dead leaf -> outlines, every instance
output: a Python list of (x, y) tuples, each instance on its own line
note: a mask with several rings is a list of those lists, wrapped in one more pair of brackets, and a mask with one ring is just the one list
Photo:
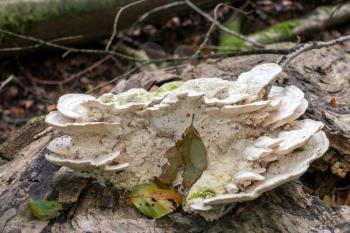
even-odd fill
[(331, 107), (336, 108), (337, 107), (336, 98), (334, 97), (332, 97), (330, 101), (330, 103)]

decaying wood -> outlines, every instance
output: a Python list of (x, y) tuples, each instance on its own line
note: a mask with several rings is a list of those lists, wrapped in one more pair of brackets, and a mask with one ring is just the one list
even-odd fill
[[(88, 1), (84, 0), (37, 0), (33, 1), (21, 0), (0, 0), (0, 28), (6, 29), (16, 33), (37, 37), (46, 40), (51, 40), (74, 36), (80, 36), (60, 41), (65, 44), (81, 44), (81, 42), (87, 42), (103, 36), (109, 36), (112, 32), (113, 20), (119, 9), (137, 1), (133, 0), (92, 0)], [(142, 1), (124, 9), (118, 21), (118, 29), (121, 30), (131, 26), (141, 16), (157, 7), (168, 4), (173, 1), (165, 0), (155, 0), (151, 1)], [(155, 12), (145, 19), (145, 23), (150, 22), (156, 22), (171, 16), (184, 13), (190, 9), (186, 5), (182, 4), (177, 6)], [(0, 32), (0, 48), (28, 46), (31, 43), (25, 40), (11, 38)], [(205, 7), (211, 7), (221, 1), (205, 0), (196, 0), (195, 2), (198, 6)]]
[[(348, 22), (350, 19), (350, 3), (345, 3), (333, 6), (320, 6), (303, 17), (299, 19), (292, 19), (275, 24), (265, 29), (258, 31), (246, 36), (251, 40), (261, 44), (271, 44), (286, 41), (295, 41), (297, 37), (306, 37), (325, 29)], [(231, 49), (251, 48), (251, 45), (244, 41), (234, 37), (229, 37), (221, 32), (220, 39), (220, 46), (227, 47), (222, 49), (223, 52)], [(240, 30), (241, 19), (236, 17), (232, 22), (228, 22), (227, 26), (232, 29), (238, 31)]]
[(349, 47), (350, 43), (347, 43), (348, 47), (335, 46), (331, 49), (324, 48), (319, 51), (315, 51), (303, 54), (295, 61), (290, 64), (286, 72), (290, 74), (284, 76), (282, 81), (287, 84), (292, 84), (297, 86), (304, 91), (309, 102), (309, 106), (307, 112), (307, 116), (321, 121), (325, 124), (327, 135), (330, 140), (331, 146), (342, 155), (342, 165), (339, 167), (339, 160), (335, 160), (331, 168), (334, 174), (342, 173), (344, 177), (346, 173), (350, 172), (350, 161), (349, 157), (350, 153), (350, 100), (349, 91), (350, 85), (349, 81), (350, 67), (350, 54), (346, 52)]
[(44, 117), (37, 117), (33, 118), (24, 126), (11, 138), (2, 144), (0, 146), (0, 165), (2, 160), (9, 160), (13, 159), (20, 149), (28, 145), (34, 139), (33, 137), (38, 133), (39, 133), (47, 127), (47, 126), (44, 122)]
[[(308, 195), (303, 190), (302, 184), (294, 182), (267, 193), (253, 201), (240, 204), (221, 219), (211, 223), (205, 222), (202, 218), (184, 213), (180, 210), (160, 220), (151, 220), (143, 216), (128, 203), (127, 193), (117, 189), (108, 184), (104, 185), (96, 181), (64, 168), (60, 168), (49, 163), (44, 158), (45, 146), (53, 135), (51, 133), (32, 142), (21, 150), (14, 159), (1, 166), (0, 171), (0, 231), (7, 232), (303, 232), (350, 232), (350, 206), (325, 207), (319, 198)], [(350, 154), (346, 144), (350, 141), (349, 112), (345, 106), (349, 105), (350, 97), (346, 94), (349, 88), (350, 56), (346, 51), (350, 45), (337, 45), (330, 48), (309, 51), (292, 61), (277, 81), (281, 85), (293, 84), (304, 90), (309, 101), (308, 117), (324, 121), (333, 149), (340, 155)], [(279, 61), (280, 57), (276, 55), (255, 55), (218, 61), (212, 60), (194, 67), (185, 67), (170, 69), (163, 72), (138, 74), (117, 85), (116, 92), (135, 87), (155, 88), (168, 80), (197, 78), (214, 76), (226, 79), (235, 79), (238, 74), (249, 69), (258, 63)], [(64, 210), (57, 219), (49, 222), (35, 220), (27, 208), (28, 198), (37, 199), (57, 199), (64, 204)], [(336, 106), (330, 102), (332, 98), (336, 99)]]

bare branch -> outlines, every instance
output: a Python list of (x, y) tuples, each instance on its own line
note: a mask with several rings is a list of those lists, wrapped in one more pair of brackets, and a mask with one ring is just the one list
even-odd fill
[(104, 63), (109, 59), (111, 58), (111, 55), (108, 55), (103, 58), (95, 62), (91, 65), (89, 66), (85, 69), (79, 72), (74, 74), (67, 78), (61, 81), (60, 84), (63, 84), (71, 81), (84, 75), (89, 72), (90, 72), (95, 69), (100, 65)]
[[(0, 48), (0, 52), (14, 52), (28, 50), (38, 48), (44, 46), (42, 43), (40, 43), (30, 46), (18, 47), (4, 48)], [(48, 41), (52, 43), (64, 41), (78, 39), (83, 38), (82, 34), (77, 36), (74, 36), (64, 37)]]
[[(121, 79), (122, 78), (126, 77), (131, 74), (138, 69), (143, 66), (152, 63), (161, 63), (181, 61), (189, 60), (194, 58), (197, 59), (210, 59), (208, 58), (217, 59), (221, 59), (229, 57), (242, 56), (262, 54), (285, 54), (285, 56), (280, 60), (279, 64), (284, 67), (293, 59), (302, 53), (313, 49), (317, 49), (334, 45), (345, 41), (350, 39), (350, 35), (346, 35), (329, 41), (311, 42), (303, 44), (293, 49), (262, 49), (246, 51), (241, 51), (228, 54), (215, 54), (207, 56), (198, 56), (194, 57), (190, 56), (188, 57), (170, 58), (160, 59), (156, 59), (145, 61), (141, 63), (137, 66), (123, 74), (113, 79), (108, 82), (96, 87), (86, 93), (89, 93), (98, 89)], [(267, 95), (271, 86), (267, 86)]]
[[(221, 59), (231, 57), (245, 56), (249, 55), (266, 54), (286, 54), (291, 50), (285, 49), (259, 49), (261, 50), (242, 51), (229, 54), (215, 54), (207, 56), (198, 56), (194, 58), (197, 59), (210, 59), (208, 58), (217, 59)], [(192, 58), (194, 57), (190, 56), (188, 57), (170, 58), (160, 59), (156, 59), (142, 62), (130, 70), (119, 76), (90, 90), (86, 92), (86, 94), (90, 93), (98, 89), (115, 82), (130, 75), (131, 74), (135, 71), (139, 69), (143, 66), (147, 65), (151, 63), (169, 62), (184, 61), (194, 59)]]
[(288, 54), (282, 57), (282, 59), (278, 62), (283, 68), (291, 62), (294, 58), (307, 51), (315, 49), (319, 49), (324, 47), (328, 47), (336, 44), (341, 43), (345, 41), (350, 40), (350, 35), (345, 35), (332, 40), (326, 41), (309, 42), (296, 47), (297, 48), (292, 49), (291, 53)]
[(113, 41), (117, 34), (117, 28), (119, 19), (122, 12), (126, 9), (133, 6), (145, 1), (148, 1), (146, 0), (139, 0), (135, 2), (133, 2), (131, 3), (121, 7), (117, 13), (114, 20), (113, 26), (113, 30), (108, 42), (105, 48), (106, 51), (108, 51), (110, 47), (111, 46)]
[[(195, 57), (189, 56), (175, 58), (171, 58), (149, 59), (151, 60), (138, 58), (121, 53), (109, 50), (108, 51), (104, 50), (92, 49), (79, 49), (72, 47), (65, 46), (33, 37), (29, 36), (26, 36), (5, 30), (0, 27), (0, 32), (12, 36), (37, 43), (41, 45), (50, 47), (62, 50), (68, 53), (78, 53), (99, 54), (112, 55), (124, 59), (131, 61), (145, 63), (143, 64), (153, 63), (172, 62), (190, 60)], [(261, 54), (285, 54), (290, 50), (272, 49), (258, 49), (260, 50), (242, 51), (229, 54), (214, 54), (206, 56), (198, 56), (194, 58), (198, 59), (221, 58), (236, 56), (239, 56)]]
[[(196, 51), (192, 56), (193, 57), (197, 57), (200, 53), (201, 51), (207, 43), (209, 39), (210, 36), (214, 30), (216, 25), (214, 24), (216, 23), (212, 23), (203, 41), (200, 45)], [(224, 3), (220, 3), (215, 7), (213, 12), (214, 16), (214, 19), (217, 20), (217, 11), (220, 7), (225, 5)]]
[[(309, 42), (301, 45), (293, 49), (262, 49), (246, 51), (241, 51), (228, 54), (214, 54), (206, 56), (190, 56), (174, 58), (150, 59), (140, 59), (120, 53), (108, 50), (86, 49), (78, 49), (70, 47), (57, 44), (53, 42), (44, 41), (44, 40), (11, 32), (0, 28), (0, 32), (12, 36), (38, 43), (36, 46), (42, 45), (51, 47), (66, 51), (67, 52), (78, 53), (103, 54), (115, 56), (136, 62), (140, 62), (140, 64), (122, 75), (115, 78), (111, 80), (107, 83), (99, 86), (87, 92), (91, 92), (102, 87), (106, 85), (114, 82), (122, 78), (127, 76), (136, 70), (145, 65), (152, 63), (165, 63), (190, 60), (194, 58), (197, 59), (221, 59), (229, 57), (262, 54), (286, 54), (278, 63), (283, 67), (284, 67), (292, 60), (299, 55), (309, 50), (322, 48), (331, 46), (345, 41), (350, 39), (350, 35), (343, 36), (329, 41)], [(75, 77), (73, 76), (65, 80), (61, 80), (66, 83)]]
[[(162, 5), (151, 10), (147, 12), (142, 15), (132, 24), (128, 30), (130, 32), (134, 30), (136, 26), (146, 19), (146, 18), (155, 13), (164, 10), (169, 9), (169, 8), (184, 4), (186, 3), (183, 1), (176, 1), (168, 4)], [(120, 45), (120, 41), (118, 41), (115, 46), (116, 47), (118, 47)], [(130, 41), (128, 42), (134, 43), (134, 41)]]
[[(201, 44), (193, 55), (193, 57), (194, 57), (198, 56), (202, 49), (205, 48), (206, 45), (208, 41), (210, 36), (215, 28), (215, 23), (213, 22), (210, 27), (205, 37), (205, 38)], [(217, 13), (218, 9), (222, 6), (227, 6), (227, 4), (225, 3), (220, 3), (215, 7), (213, 12), (214, 16), (214, 19), (217, 20)], [(230, 8), (235, 10), (236, 11), (234, 17), (238, 16), (237, 15), (237, 13), (246, 14), (248, 13), (240, 9), (232, 6), (229, 6)], [(248, 4), (244, 4), (242, 8), (243, 8)], [(241, 50), (237, 50), (235, 51), (239, 51)]]
[(84, 93), (86, 93), (87, 94), (92, 92), (101, 88), (117, 81), (132, 74), (133, 72), (137, 70), (142, 66), (150, 63), (148, 62), (144, 62), (140, 64), (141, 65), (136, 66), (133, 68), (129, 70), (121, 75), (116, 77), (111, 80), (110, 80), (107, 82), (97, 86), (95, 88), (91, 89)]
[(119, 57), (123, 59), (134, 61), (142, 61), (140, 62), (144, 61), (124, 54), (113, 51), (109, 51), (93, 49), (79, 49), (62, 45), (37, 38), (29, 36), (26, 36), (19, 34), (0, 28), (0, 32), (4, 34), (12, 36), (37, 43), (46, 46), (54, 48), (65, 51), (67, 52), (64, 54), (71, 53), (79, 53), (100, 54), (106, 54), (113, 55)]
[(165, 10), (169, 8), (174, 7), (176, 6), (185, 4), (185, 2), (183, 1), (176, 1), (168, 4), (163, 5), (155, 8), (145, 13), (139, 17), (139, 18), (134, 24), (131, 28), (132, 28), (136, 25), (143, 21), (152, 14), (153, 14), (160, 11)]
[(215, 24), (218, 28), (227, 33), (231, 35), (239, 38), (245, 41), (255, 47), (259, 48), (263, 48), (265, 46), (254, 41), (236, 32), (231, 30), (223, 25), (212, 17), (203, 11), (192, 2), (189, 0), (185, 0), (185, 3), (194, 10), (201, 15), (211, 22)]
[(15, 76), (14, 75), (10, 75), (7, 79), (2, 82), (0, 86), (0, 94), (2, 92), (3, 88), (15, 78)]

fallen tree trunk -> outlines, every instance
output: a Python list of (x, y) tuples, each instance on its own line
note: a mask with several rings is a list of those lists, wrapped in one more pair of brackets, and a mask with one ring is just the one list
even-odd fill
[[(59, 42), (65, 44), (81, 44), (81, 42), (88, 42), (106, 35), (110, 35), (112, 32), (114, 18), (119, 9), (137, 1), (133, 0), (46, 0), (26, 1), (28, 0), (14, 0), (10, 1), (4, 0), (0, 0), (0, 28), (6, 29), (16, 33), (32, 36), (46, 40), (52, 40), (65, 37), (80, 36), (79, 38), (73, 38)], [(174, 2), (169, 0), (155, 0), (153, 1), (142, 1), (124, 9), (118, 22), (118, 30), (122, 30), (132, 25), (139, 17), (153, 9)], [(190, 10), (186, 5), (181, 4), (174, 7), (166, 8), (150, 15), (145, 22), (158, 22), (160, 19), (165, 20), (171, 16), (184, 14)], [(13, 38), (0, 33), (0, 47), (17, 47), (29, 45), (28, 41)], [(221, 1), (203, 0), (195, 0), (194, 2), (201, 7), (211, 7)]]
[[(205, 222), (202, 218), (178, 211), (164, 218), (157, 220), (150, 220), (142, 215), (128, 203), (125, 192), (119, 190), (108, 184), (104, 185), (66, 169), (60, 168), (47, 162), (44, 157), (46, 151), (45, 146), (54, 135), (52, 133), (30, 142), (18, 152), (14, 159), (1, 166), (0, 173), (0, 231), (7, 232), (188, 232), (297, 232), (305, 233), (312, 232), (348, 232), (350, 228), (350, 206), (341, 206), (327, 207), (317, 198), (304, 193), (301, 183), (294, 182), (264, 194), (256, 200), (239, 205), (221, 219), (211, 223)], [(348, 143), (349, 137), (349, 129), (342, 126), (347, 123), (348, 113), (341, 108), (342, 104), (349, 104), (349, 95), (345, 95), (349, 85), (346, 76), (341, 74), (350, 70), (350, 55), (345, 52), (345, 47), (335, 46), (330, 48), (306, 52), (292, 62), (277, 82), (296, 85), (303, 89), (310, 104), (308, 113), (309, 117), (323, 121), (326, 125), (329, 136), (337, 133), (344, 144)], [(227, 79), (235, 79), (240, 72), (248, 70), (257, 63), (278, 61), (278, 55), (256, 55), (206, 63), (187, 69), (182, 72), (178, 69), (169, 76), (170, 69), (163, 73), (145, 73), (134, 76), (118, 85), (115, 91), (122, 91), (128, 88), (137, 87), (145, 87), (149, 89), (167, 80), (196, 78), (212, 76)], [(58, 218), (52, 221), (39, 221), (34, 219), (27, 207), (29, 198), (34, 199), (55, 199), (64, 204), (64, 210)], [(334, 107), (330, 108), (328, 99), (330, 95), (335, 95), (338, 100), (339, 108)], [(331, 113), (337, 115), (336, 119), (328, 117)], [(337, 147), (341, 152), (346, 153), (346, 149)], [(336, 146), (331, 136), (331, 145)]]
[[(299, 35), (304, 37), (320, 31), (350, 21), (350, 4), (348, 3), (334, 6), (320, 6), (302, 18), (298, 19), (293, 19), (277, 23), (263, 30), (247, 35), (247, 38), (257, 43), (264, 44), (271, 44), (279, 42), (295, 40)], [(229, 51), (229, 49), (234, 50), (255, 49), (248, 43), (238, 38), (232, 37), (222, 32), (219, 39), (220, 46), (223, 47), (222, 52)], [(227, 22), (226, 26), (235, 31), (240, 31), (241, 18), (237, 18), (231, 22)]]

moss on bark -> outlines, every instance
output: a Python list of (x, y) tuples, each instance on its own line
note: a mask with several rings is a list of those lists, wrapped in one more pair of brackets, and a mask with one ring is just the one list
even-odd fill
[[(335, 6), (320, 6), (303, 18), (289, 20), (275, 24), (267, 28), (252, 34), (248, 35), (248, 38), (260, 44), (272, 44), (274, 43), (293, 40), (297, 36), (303, 34), (307, 34), (320, 29), (336, 25), (350, 20), (350, 4), (345, 4), (341, 7)], [(249, 50), (254, 49), (251, 45), (238, 38), (222, 33), (219, 40), (220, 47), (230, 47), (231, 49), (244, 50)], [(240, 32), (240, 20), (236, 20), (225, 25), (235, 31)], [(220, 53), (233, 52), (225, 50), (221, 50)]]

